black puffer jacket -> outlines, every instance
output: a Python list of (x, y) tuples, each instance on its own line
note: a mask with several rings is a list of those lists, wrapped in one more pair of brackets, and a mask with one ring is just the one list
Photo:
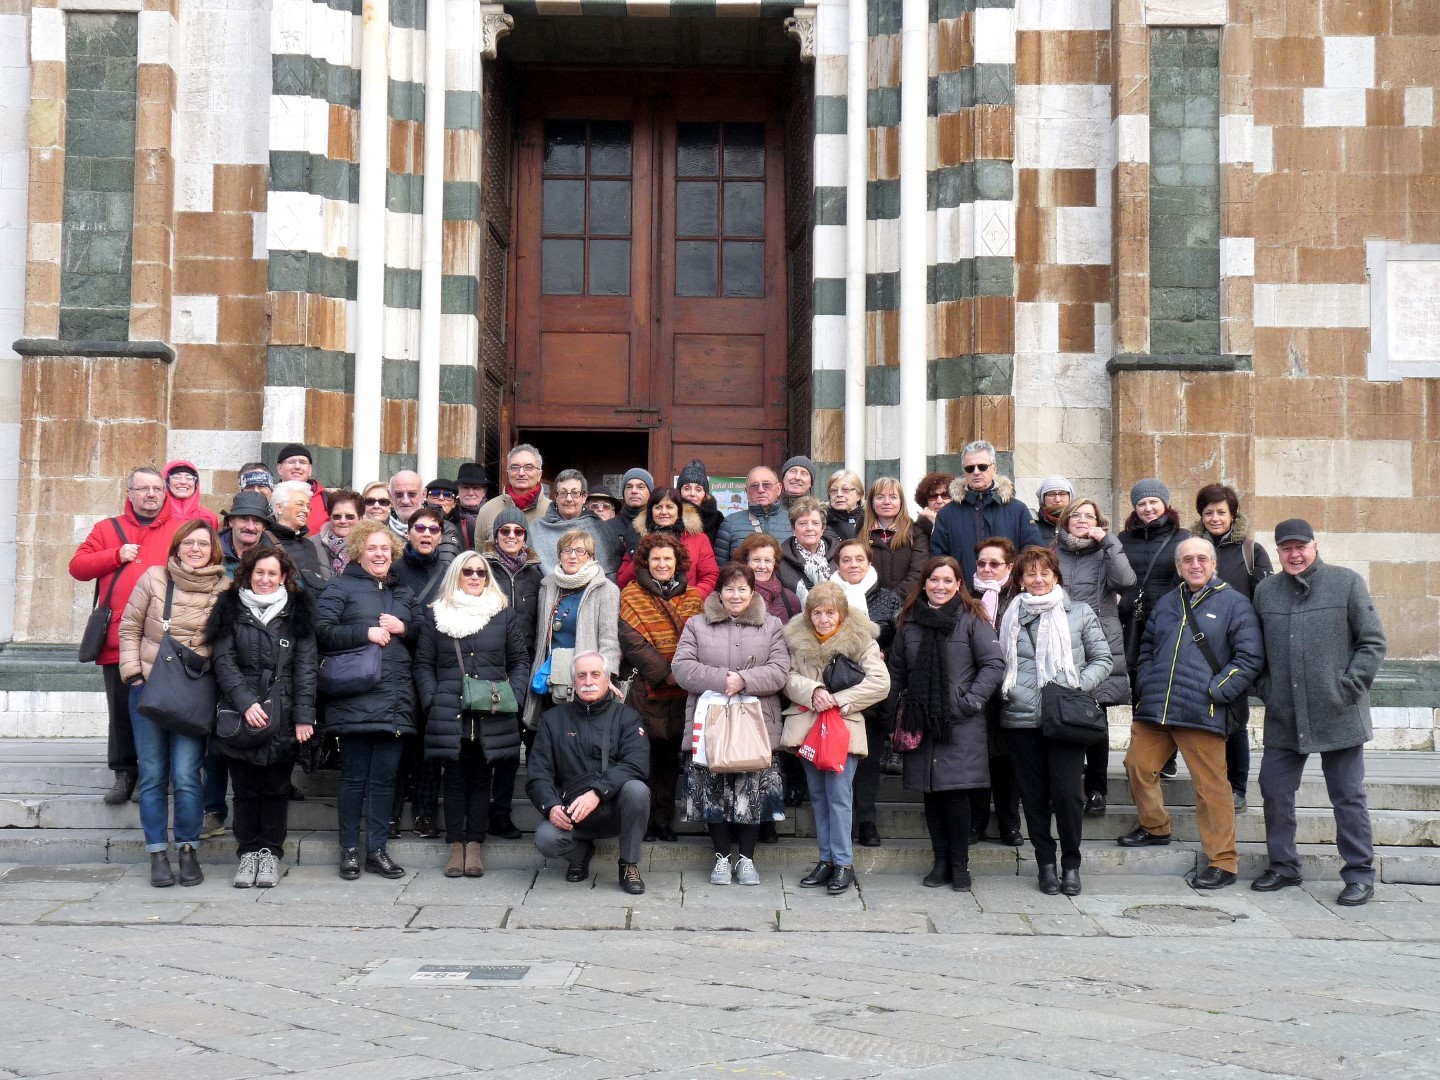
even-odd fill
[[(456, 639), (438, 629), (433, 608), (425, 608), (416, 652), (414, 674), (420, 705), (427, 719), (424, 731), (424, 755), (427, 759), (458, 760), (462, 740), (479, 738), (487, 761), (518, 760), (520, 741), (517, 714), (461, 714), (462, 679), (456, 652)], [(508, 680), (518, 705), (523, 707), (530, 665), (518, 618), (508, 606), (496, 613), (479, 631), (458, 640), (467, 676), (490, 681)]]
[(527, 547), (528, 562), (513, 576), (501, 563), (492, 540), (484, 545), (483, 553), (494, 579), (506, 596), (509, 610), (513, 612), (519, 623), (528, 656), (533, 663), (533, 646), (538, 618), (538, 599), (544, 576), (537, 553)]
[[(273, 694), (280, 693), (286, 720), (269, 741), (257, 747), (242, 750), (212, 739), (210, 749), (219, 755), (261, 766), (296, 760), (299, 750), (293, 728), (315, 723), (315, 699), (318, 658), (315, 633), (315, 594), (303, 588), (291, 594), (284, 610), (266, 626), (261, 624), (242, 603), (234, 586), (219, 595), (210, 615), (206, 633), (212, 649), (214, 674), (226, 705), (243, 713), (266, 695), (268, 672), (275, 672)], [(280, 645), (281, 639), (289, 642), (288, 648)]]
[[(1119, 612), (1122, 622), (1130, 629), (1136, 600), (1143, 590), (1146, 621), (1161, 598), (1177, 586), (1180, 581), (1175, 565), (1176, 547), (1191, 534), (1179, 526), (1179, 513), (1169, 508), (1164, 514), (1149, 525), (1142, 524), (1132, 512), (1125, 529), (1116, 536), (1136, 577), (1136, 584), (1124, 590), (1121, 596)], [(1145, 629), (1143, 624), (1130, 630), (1137, 635)], [(1147, 569), (1154, 560), (1147, 579)]]
[(405, 625), (404, 637), (393, 636), (382, 650), (382, 677), (378, 687), (358, 695), (330, 700), (325, 709), (326, 730), (339, 735), (368, 734), (410, 735), (416, 733), (416, 707), (411, 654), (423, 616), (410, 590), (392, 575), (379, 582), (353, 561), (342, 574), (331, 581), (317, 603), (317, 641), (322, 655), (358, 648), (368, 644), (368, 630), (379, 625), (379, 616), (387, 611)]
[(701, 504), (696, 508), (699, 512), (702, 530), (710, 541), (713, 547), (725, 515), (720, 511), (713, 496), (707, 494)]
[(329, 563), (322, 563), (316, 549), (310, 540), (308, 533), (296, 531), (272, 522), (267, 528), (265, 536), (270, 542), (286, 551), (295, 565), (306, 587), (314, 590), (317, 596), (322, 592), (333, 575)]
[(433, 601), (438, 593), (439, 584), (446, 570), (455, 557), (455, 550), (447, 551), (439, 547), (429, 555), (422, 555), (407, 542), (400, 558), (394, 562), (392, 570), (400, 583), (409, 588), (417, 604), (424, 608)]

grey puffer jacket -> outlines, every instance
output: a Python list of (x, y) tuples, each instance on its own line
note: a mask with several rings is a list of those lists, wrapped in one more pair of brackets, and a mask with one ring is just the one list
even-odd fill
[(737, 671), (744, 680), (746, 693), (756, 696), (761, 702), (772, 750), (778, 749), (782, 731), (781, 698), (790, 674), (790, 655), (779, 619), (768, 614), (763, 597), (755, 593), (746, 609), (732, 619), (716, 592), (706, 598), (703, 613), (686, 622), (670, 667), (677, 684), (688, 691), (685, 716), (688, 731), (699, 695), (707, 691), (724, 692), (727, 671)]
[(1053, 546), (1059, 562), (1065, 589), (1072, 599), (1088, 605), (1095, 611), (1110, 648), (1113, 662), (1112, 672), (1096, 691), (1096, 700), (1105, 705), (1129, 704), (1131, 694), (1125, 655), (1124, 636), (1118, 612), (1118, 593), (1135, 585), (1136, 576), (1117, 537), (1109, 532), (1100, 543), (1078, 549), (1069, 533), (1057, 533)]
[[(1097, 615), (1089, 605), (1072, 599), (1067, 595), (1064, 601), (1070, 633), (1071, 648), (1078, 674), (1078, 689), (1093, 693), (1111, 672), (1113, 663), (1109, 646)], [(1022, 607), (1019, 611), (1020, 630), (1015, 647), (1017, 651), (1017, 680), (1002, 704), (1001, 727), (1007, 729), (1038, 729), (1040, 725), (1041, 689), (1038, 683), (1034, 646), (1029, 632), (1040, 616), (1026, 613)], [(1007, 648), (1002, 621), (1001, 640), (1002, 650)], [(1021, 604), (1018, 597), (1013, 604)]]
[(1324, 564), (1318, 559), (1298, 577), (1282, 572), (1266, 578), (1255, 588), (1253, 603), (1261, 625), (1268, 667), (1257, 686), (1266, 703), (1264, 745), (1308, 754), (1360, 746), (1372, 737), (1369, 690), (1387, 652), (1386, 637), (1366, 584), (1358, 574), (1346, 568)]

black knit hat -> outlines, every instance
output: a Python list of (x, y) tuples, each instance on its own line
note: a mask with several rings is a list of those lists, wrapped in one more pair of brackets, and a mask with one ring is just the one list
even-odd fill
[(710, 491), (710, 482), (706, 466), (701, 459), (695, 458), (690, 460), (678, 474), (677, 485), (681, 487), (687, 484), (700, 484), (708, 495)]
[(276, 457), (277, 465), (293, 457), (302, 456), (313, 463), (313, 457), (308, 448), (303, 444), (294, 443), (283, 446)]

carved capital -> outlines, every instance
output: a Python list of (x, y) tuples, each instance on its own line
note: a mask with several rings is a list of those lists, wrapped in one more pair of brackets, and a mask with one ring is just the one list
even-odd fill
[(480, 6), (482, 26), (481, 56), (486, 59), (494, 59), (497, 54), (498, 41), (512, 31), (514, 18), (505, 12), (502, 4), (494, 3), (487, 3)]
[(797, 7), (792, 16), (785, 19), (783, 25), (788, 35), (796, 40), (799, 45), (801, 62), (813, 63), (815, 59), (815, 29), (816, 9), (812, 7)]

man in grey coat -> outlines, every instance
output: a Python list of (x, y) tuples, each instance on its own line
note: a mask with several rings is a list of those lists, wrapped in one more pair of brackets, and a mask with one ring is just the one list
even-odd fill
[(1364, 788), (1363, 744), (1373, 736), (1368, 692), (1386, 654), (1386, 637), (1364, 580), (1353, 571), (1321, 562), (1313, 528), (1303, 519), (1289, 519), (1278, 524), (1275, 534), (1281, 570), (1255, 587), (1254, 604), (1262, 629), (1269, 667), (1259, 686), (1266, 703), (1264, 749), (1259, 779), (1263, 802), (1270, 867), (1252, 883), (1252, 889), (1266, 893), (1302, 883), (1296, 842), (1295, 798), (1308, 754), (1319, 753), (1336, 823), (1338, 850), (1344, 862), (1341, 875), (1346, 884), (1338, 899), (1339, 905), (1360, 906), (1374, 897), (1373, 837)]

